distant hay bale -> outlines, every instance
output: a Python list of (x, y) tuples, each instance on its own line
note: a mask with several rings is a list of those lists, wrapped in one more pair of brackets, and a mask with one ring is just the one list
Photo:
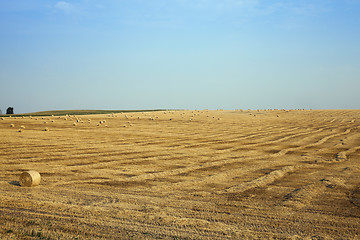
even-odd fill
[(23, 129), (21, 128), (17, 131), (19, 132), (23, 132)]
[(73, 125), (74, 126), (78, 125), (74, 122)]
[(4, 118), (1, 118), (1, 120), (4, 120)]
[(10, 124), (10, 128), (11, 126), (12, 128), (16, 126), (14, 124)]
[(20, 127), (21, 129), (25, 129), (25, 126), (21, 125)]
[(24, 172), (20, 175), (20, 185), (26, 187), (31, 187), (36, 186), (40, 184), (41, 178), (40, 174), (36, 171), (32, 170)]
[(45, 127), (44, 131), (49, 131), (49, 128), (47, 127)]

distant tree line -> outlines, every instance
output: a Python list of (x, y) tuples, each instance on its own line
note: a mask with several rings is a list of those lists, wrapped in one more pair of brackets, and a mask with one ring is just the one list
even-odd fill
[(13, 107), (8, 107), (6, 113), (7, 114), (14, 114), (14, 110)]
[[(6, 111), (6, 114), (14, 114), (14, 108), (12, 107), (8, 107)], [(0, 114), (2, 114), (2, 110), (0, 108)]]

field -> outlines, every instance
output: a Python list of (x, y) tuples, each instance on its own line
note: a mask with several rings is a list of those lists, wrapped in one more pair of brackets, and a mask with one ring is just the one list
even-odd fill
[[(3, 118), (0, 122), (0, 239), (360, 239), (360, 110), (311, 110), (205, 111), (169, 111), (122, 113), (94, 115)], [(19, 175), (25, 170), (35, 170), (41, 173), (42, 181), (39, 186), (28, 188), (19, 186)]]

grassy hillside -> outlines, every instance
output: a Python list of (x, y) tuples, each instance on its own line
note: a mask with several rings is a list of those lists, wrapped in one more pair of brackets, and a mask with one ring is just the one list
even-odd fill
[[(109, 114), (113, 113), (130, 112), (149, 112), (162, 111), (166, 111), (166, 109), (156, 109), (152, 110), (56, 110), (44, 111), (28, 113), (18, 114), (12, 114), (11, 116), (17, 117), (26, 116), (48, 116), (55, 115), (53, 116), (72, 115), (80, 115), (101, 114)], [(4, 115), (0, 115), (5, 117), (11, 115), (2, 114)]]

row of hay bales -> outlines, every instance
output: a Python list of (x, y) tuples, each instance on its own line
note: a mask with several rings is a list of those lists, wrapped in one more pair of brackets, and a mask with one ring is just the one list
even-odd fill
[[(220, 120), (220, 117), (212, 116), (209, 113), (209, 111), (205, 111), (193, 110), (195, 111), (182, 112), (178, 115), (173, 111), (165, 111), (161, 113), (164, 115), (171, 115), (171, 116), (164, 118), (170, 121), (172, 121), (179, 117), (182, 119), (188, 118), (189, 121), (193, 121), (199, 116), (206, 116), (207, 118), (211, 118), (215, 119)], [(143, 119), (148, 119), (152, 121), (157, 119), (162, 120), (165, 119), (158, 114), (147, 113), (145, 112), (140, 112), (143, 116), (128, 114), (123, 114), (123, 113), (107, 115), (110, 118), (117, 118), (122, 115), (126, 120), (135, 119), (137, 118), (138, 120)], [(86, 122), (74, 115), (66, 115), (64, 116), (57, 116), (56, 119), (62, 119), (68, 121), (72, 121), (72, 125), (75, 126)], [(53, 114), (51, 117), (31, 117), (33, 116), (25, 117), (20, 118), (27, 118), (35, 120), (44, 120), (44, 124), (48, 124), (48, 122), (55, 123)], [(103, 126), (108, 127), (106, 120), (101, 120), (97, 122), (96, 126)], [(129, 121), (122, 127), (129, 127), (134, 125)], [(24, 131), (25, 127), (20, 127), (19, 132)], [(49, 127), (45, 127), (43, 131), (49, 131)], [(91, 119), (87, 119), (87, 123), (92, 123)], [(14, 120), (21, 117), (15, 117)], [(11, 126), (14, 127), (16, 126)]]
[[(189, 121), (193, 121), (194, 120), (196, 116), (201, 116), (205, 114), (209, 112), (208, 111), (204, 112), (194, 110), (196, 111), (191, 111), (190, 116), (186, 116), (188, 114), (184, 112), (180, 112), (179, 116), (181, 119), (185, 119), (188, 117)], [(145, 115), (144, 116), (144, 117), (137, 116), (137, 118), (138, 120), (143, 119), (147, 119), (153, 121), (157, 119), (165, 120), (159, 115), (160, 116), (153, 114), (149, 114), (142, 112), (141, 114)], [(166, 112), (162, 112), (162, 114), (167, 115), (175, 115), (176, 112), (170, 111), (168, 112), (164, 111)], [(165, 118), (170, 121), (177, 119), (175, 118), (177, 117), (172, 116), (168, 118)], [(129, 119), (134, 116), (132, 116), (124, 115), (125, 119)], [(206, 116), (206, 117), (210, 118), (211, 117), (208, 113)], [(214, 116), (212, 116), (213, 119), (216, 119), (216, 117)], [(221, 118), (217, 118), (219, 121), (220, 119)]]
[[(18, 132), (22, 132), (27, 128), (23, 125), (22, 124), (18, 130)], [(49, 131), (49, 129), (50, 128), (46, 127), (42, 130), (45, 131)], [(12, 128), (15, 128), (15, 125), (14, 124), (10, 124), (11, 129)]]
[[(58, 119), (62, 119), (66, 121), (73, 121), (72, 125), (75, 126), (79, 125), (77, 124), (81, 124), (85, 123), (82, 119), (77, 117), (74, 114), (73, 116), (69, 115), (64, 115), (66, 116), (59, 116)], [(108, 127), (106, 123), (106, 120), (100, 120), (97, 126), (103, 126)], [(53, 119), (42, 117), (41, 119), (43, 120), (48, 120), (52, 122), (53, 123), (56, 121)], [(32, 118), (31, 116), (27, 118), (35, 120), (37, 120), (41, 118)], [(88, 119), (87, 122), (88, 123), (90, 124), (91, 123), (91, 119)], [(13, 124), (11, 124), (10, 127), (15, 127), (15, 125)], [(49, 122), (45, 121), (44, 122), (44, 124), (47, 124)], [(45, 131), (48, 131), (48, 128), (45, 128)], [(17, 118), (13, 118), (11, 119), (15, 119)]]
[[(83, 122), (82, 120), (74, 115), (68, 115), (68, 114), (64, 116), (60, 116), (56, 117), (59, 119), (63, 118), (65, 120), (71, 120), (75, 119), (76, 122)], [(54, 120), (49, 117), (33, 117), (31, 116), (27, 117), (21, 116), (23, 117), (14, 117), (11, 119), (26, 118), (37, 120), (39, 120), (39, 119), (51, 121), (53, 122)], [(124, 113), (115, 114), (113, 113), (112, 115), (108, 115), (108, 117), (112, 117), (117, 118), (119, 114), (124, 116), (127, 119), (131, 118), (134, 116), (123, 114)], [(150, 114), (145, 112), (140, 112), (145, 116), (149, 116), (149, 120), (151, 118), (155, 119), (160, 118), (154, 114)], [(195, 117), (193, 116), (204, 114), (205, 112), (197, 110), (193, 111), (191, 111), (191, 117)], [(165, 114), (171, 114), (173, 115), (177, 112), (172, 111), (166, 112), (166, 111), (162, 113)], [(184, 112), (180, 113), (180, 116), (185, 116), (185, 114), (187, 113)], [(0, 118), (3, 120), (4, 120), (4, 118)], [(50, 116), (53, 117), (54, 117), (54, 115)]]
[[(15, 117), (11, 118), (11, 122), (12, 120), (21, 119), (29, 119), (34, 120), (36, 121), (41, 119), (42, 120), (46, 120), (42, 123), (47, 124), (49, 123), (46, 121), (51, 121), (49, 122), (54, 123), (55, 121), (54, 119), (50, 119), (50, 117), (35, 117), (29, 116), (27, 117), (23, 116), (21, 117)], [(22, 132), (27, 128), (23, 125), (22, 124), (18, 130), (18, 132)], [(10, 124), (11, 129), (12, 128), (15, 128), (15, 124), (11, 123), (13, 124)], [(45, 131), (49, 131), (49, 129), (50, 128), (46, 127), (42, 130)], [(54, 117), (53, 114), (52, 117)], [(4, 118), (1, 119), (4, 120)]]
[[(68, 120), (71, 121), (75, 120), (75, 122), (73, 122), (73, 126), (77, 126), (77, 124), (85, 123), (84, 122), (81, 118), (77, 118), (76, 116), (65, 115), (67, 116), (60, 117), (59, 115), (58, 119), (63, 118), (64, 120)], [(195, 111), (191, 111), (189, 120), (191, 121), (195, 120), (196, 117), (205, 114), (205, 112)], [(160, 117), (153, 114), (147, 114), (143, 112), (142, 113), (145, 117), (144, 119), (154, 120), (159, 118)], [(103, 126), (108, 127), (107, 123), (106, 125), (106, 120), (100, 120), (97, 125), (98, 126)], [(128, 127), (132, 126), (132, 122), (128, 121), (127, 122), (123, 127)], [(53, 123), (56, 122), (52, 119), (43, 117), (40, 119), (45, 120), (49, 120)], [(180, 113), (181, 119), (185, 118), (186, 114), (187, 113), (184, 112)], [(124, 115), (125, 119), (129, 120), (131, 118), (136, 116), (130, 116)], [(174, 112), (163, 112), (164, 115), (169, 114), (174, 115)], [(22, 127), (18, 132), (22, 132), (25, 128), (26, 127)], [(176, 118), (172, 117), (167, 119), (171, 121), (175, 119)], [(206, 117), (210, 119), (211, 116), (207, 114)], [(117, 117), (117, 115), (108, 115), (112, 117)], [(49, 131), (49, 128), (45, 128), (44, 131)], [(88, 119), (88, 123), (91, 123), (91, 119)], [(138, 121), (139, 119), (140, 121), (140, 116), (137, 116)], [(45, 124), (49, 123), (46, 121), (44, 121), (44, 125)], [(217, 117), (213, 116), (211, 117), (214, 119)], [(32, 118), (31, 115), (29, 118), (33, 119)], [(39, 120), (36, 117), (35, 120)], [(217, 118), (218, 121), (221, 118)], [(14, 124), (10, 126), (14, 127)]]

